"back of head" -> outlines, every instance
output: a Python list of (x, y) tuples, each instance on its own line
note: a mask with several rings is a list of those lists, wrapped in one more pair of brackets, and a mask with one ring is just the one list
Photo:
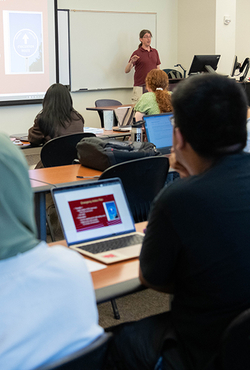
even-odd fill
[(168, 88), (169, 82), (168, 76), (163, 70), (157, 69), (152, 69), (147, 75), (145, 80), (146, 84), (152, 91), (156, 91), (157, 87), (158, 89), (160, 88), (164, 90), (165, 90)]
[(34, 247), (39, 243), (36, 237), (36, 229), (34, 217), (33, 196), (29, 179), (27, 162), (21, 152), (10, 140), (6, 135), (0, 133), (0, 171), (1, 175), (0, 190), (0, 236), (1, 240), (0, 247), (0, 260), (8, 258), (24, 252)]
[(63, 107), (65, 107), (70, 110), (72, 109), (72, 99), (70, 94), (67, 88), (63, 85), (59, 83), (55, 83), (49, 87), (44, 97), (43, 102), (43, 110), (47, 110), (50, 109), (56, 112), (60, 111)]
[(155, 94), (156, 96), (156, 100), (159, 107), (161, 113), (166, 112), (171, 112), (172, 110), (171, 97), (167, 90), (169, 83), (168, 75), (162, 70), (158, 69), (152, 69), (147, 75), (145, 80), (147, 88), (151, 89)]
[(247, 105), (247, 98), (242, 88), (235, 81), (217, 74), (204, 74), (202, 75), (190, 77), (186, 80), (178, 84), (172, 95), (172, 101), (175, 119), (175, 126), (179, 128), (182, 134), (186, 140), (199, 155), (209, 158), (214, 158), (222, 155), (235, 153), (240, 151), (245, 147), (247, 134), (246, 129)]
[(56, 84), (51, 85), (47, 91), (43, 100), (43, 109), (40, 115), (39, 120), (39, 125), (41, 130), (46, 137), (48, 135), (52, 138), (57, 136), (57, 132), (60, 126), (66, 127), (66, 122), (70, 122), (71, 118), (71, 113), (73, 109), (73, 105), (71, 96), (67, 88), (63, 85), (59, 83), (54, 83)]

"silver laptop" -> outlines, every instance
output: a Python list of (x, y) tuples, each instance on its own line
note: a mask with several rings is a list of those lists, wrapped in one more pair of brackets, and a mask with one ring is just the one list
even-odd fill
[(133, 107), (129, 106), (125, 107), (119, 107), (116, 109), (114, 111), (116, 117), (118, 122), (118, 126), (114, 126), (113, 129), (115, 131), (131, 131), (131, 126), (133, 121), (134, 113)]
[(160, 113), (162, 114), (150, 115), (143, 117), (145, 130), (147, 139), (147, 141), (153, 143), (159, 151), (163, 154), (168, 154), (171, 152), (172, 142), (172, 138), (173, 128), (170, 119), (173, 115), (173, 113)]
[(107, 264), (134, 258), (139, 256), (144, 234), (135, 231), (134, 221), (129, 206), (122, 184), (119, 178), (95, 181), (57, 188), (51, 190), (54, 201), (64, 234), (66, 240), (69, 247), (85, 255)]

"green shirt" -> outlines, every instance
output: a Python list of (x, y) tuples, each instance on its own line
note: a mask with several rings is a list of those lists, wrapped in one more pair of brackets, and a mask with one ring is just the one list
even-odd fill
[(160, 110), (156, 100), (156, 97), (154, 92), (148, 92), (144, 94), (143, 94), (137, 103), (134, 108), (134, 110), (144, 114), (146, 115), (159, 114), (160, 112)]

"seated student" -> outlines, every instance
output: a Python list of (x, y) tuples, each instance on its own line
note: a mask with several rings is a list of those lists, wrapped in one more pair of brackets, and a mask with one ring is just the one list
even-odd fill
[(1, 174), (0, 191), (0, 285), (0, 315), (1, 319), (0, 332), (0, 369), (9, 370), (23, 369), (30, 370), (68, 355), (88, 345), (104, 332), (98, 324), (98, 315), (92, 281), (83, 258), (77, 253), (59, 245), (51, 247), (36, 238), (36, 229), (34, 217), (33, 196), (28, 175), (26, 160), (20, 150), (12, 144), (7, 136), (0, 134), (0, 170)]
[(147, 93), (143, 94), (137, 103), (134, 108), (136, 121), (142, 120), (144, 115), (149, 115), (163, 113), (172, 111), (171, 96), (170, 92), (167, 91), (168, 86), (169, 82), (167, 74), (163, 71), (159, 69), (153, 69), (147, 74), (146, 79), (146, 87), (148, 91)]
[(28, 131), (28, 140), (32, 145), (37, 146), (45, 143), (53, 138), (60, 136), (81, 132), (83, 132), (84, 120), (82, 116), (74, 109), (71, 96), (67, 88), (63, 85), (58, 83), (51, 85), (47, 91), (43, 100), (43, 110), (35, 117), (34, 124)]
[(250, 250), (249, 246), (250, 234), (249, 222), (250, 218), (250, 154), (243, 152), (247, 135), (246, 128), (247, 100), (243, 91), (235, 81), (216, 74), (205, 74), (192, 77), (177, 85), (172, 97), (174, 115), (173, 138), (173, 151), (170, 161), (171, 167), (176, 169), (183, 178), (162, 190), (155, 200), (152, 208), (140, 257), (140, 279), (144, 285), (158, 291), (174, 294), (171, 311), (150, 317), (137, 322), (120, 325), (114, 328), (115, 340), (111, 353), (116, 362), (117, 369), (154, 369), (156, 363), (162, 361), (162, 369), (183, 370), (199, 370), (204, 369), (216, 353), (223, 332), (235, 317), (250, 307)]

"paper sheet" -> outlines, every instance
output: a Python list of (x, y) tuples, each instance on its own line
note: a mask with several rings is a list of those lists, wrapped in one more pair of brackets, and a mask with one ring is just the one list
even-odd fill
[(96, 262), (86, 259), (85, 260), (85, 261), (87, 265), (88, 271), (91, 272), (97, 271), (107, 268), (107, 266), (103, 264)]

